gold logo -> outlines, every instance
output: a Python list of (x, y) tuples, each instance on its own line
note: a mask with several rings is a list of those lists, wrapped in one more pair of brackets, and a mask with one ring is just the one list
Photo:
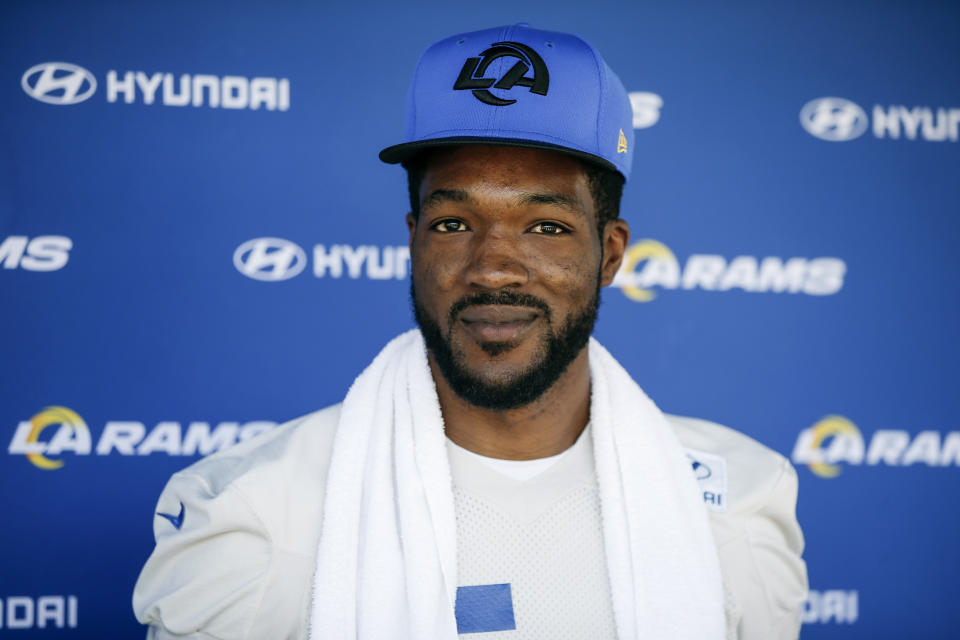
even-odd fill
[(617, 149), (617, 153), (627, 153), (627, 140), (622, 129), (620, 129), (619, 132), (618, 142)]

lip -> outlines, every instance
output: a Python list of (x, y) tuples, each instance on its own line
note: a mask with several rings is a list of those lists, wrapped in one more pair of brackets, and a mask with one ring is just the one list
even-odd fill
[(531, 328), (540, 315), (538, 311), (530, 308), (506, 305), (478, 305), (467, 308), (460, 314), (458, 319), (467, 332), (479, 342), (500, 342), (517, 340)]

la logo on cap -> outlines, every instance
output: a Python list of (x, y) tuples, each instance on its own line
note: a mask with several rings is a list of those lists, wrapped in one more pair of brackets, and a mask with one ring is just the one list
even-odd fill
[[(549, 81), (549, 74), (543, 59), (529, 46), (515, 42), (505, 41), (495, 43), (481, 53), (479, 57), (471, 57), (466, 60), (454, 85), (453, 90), (472, 90), (473, 95), (482, 102), (494, 106), (506, 106), (516, 103), (515, 99), (508, 100), (497, 97), (488, 90), (492, 85), (495, 89), (510, 90), (516, 85), (527, 87), (531, 93), (547, 96)], [(489, 65), (495, 60), (502, 57), (517, 57), (517, 61), (500, 79), (484, 77)], [(533, 77), (525, 77), (532, 67)]]

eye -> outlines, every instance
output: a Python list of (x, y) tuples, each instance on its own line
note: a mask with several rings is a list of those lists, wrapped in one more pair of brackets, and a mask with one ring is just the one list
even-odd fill
[(440, 233), (448, 233), (463, 232), (468, 230), (468, 228), (464, 222), (454, 219), (443, 219), (436, 222), (429, 228)]
[(548, 235), (558, 235), (568, 233), (569, 229), (555, 222), (541, 222), (530, 228), (531, 232)]

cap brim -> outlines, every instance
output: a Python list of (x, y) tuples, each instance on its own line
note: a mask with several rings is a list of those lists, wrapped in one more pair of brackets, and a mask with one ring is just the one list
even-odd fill
[(592, 154), (562, 146), (544, 142), (510, 138), (488, 137), (474, 137), (453, 137), (429, 139), (390, 146), (382, 150), (379, 154), (380, 161), (390, 164), (406, 164), (419, 154), (430, 149), (468, 145), (504, 146), (548, 150), (570, 155), (614, 171), (621, 172), (616, 166), (607, 160)]

